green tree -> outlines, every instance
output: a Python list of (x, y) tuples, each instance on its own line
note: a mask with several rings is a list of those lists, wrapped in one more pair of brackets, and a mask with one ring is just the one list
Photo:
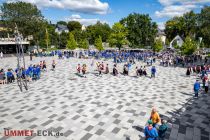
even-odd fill
[(157, 25), (154, 21), (153, 23), (152, 20), (148, 15), (133, 13), (134, 14), (130, 14), (125, 18), (124, 18), (119, 22), (122, 24), (126, 27), (128, 31), (127, 38), (130, 43), (130, 47), (137, 48), (144, 46), (151, 46), (155, 43), (154, 42), (157, 32)]
[(69, 21), (67, 25), (67, 26), (69, 30), (69, 32), (76, 31), (74, 30), (78, 31), (81, 31), (82, 27), (83, 26), (79, 23), (81, 22), (75, 21)]
[(78, 47), (84, 49), (89, 49), (89, 45), (87, 39), (84, 39), (80, 41), (79, 40)]
[(77, 42), (75, 40), (74, 36), (70, 31), (69, 36), (69, 37), (67, 41), (67, 49), (73, 50), (77, 48)]
[(57, 25), (63, 25), (67, 26), (67, 22), (63, 21), (59, 21), (58, 20)]
[(86, 28), (87, 35), (89, 40), (90, 44), (94, 44), (95, 41), (98, 36), (101, 36), (103, 42), (107, 42), (110, 34), (111, 33), (111, 29), (109, 25), (105, 23), (104, 24), (99, 22), (98, 21), (95, 25), (91, 25)]
[(98, 38), (96, 38), (94, 45), (96, 49), (100, 51), (104, 50), (102, 43), (102, 39), (100, 35)]
[(120, 50), (122, 47), (122, 45), (126, 45), (128, 44), (128, 40), (126, 39), (127, 33), (127, 31), (125, 27), (120, 23), (115, 23), (112, 28), (112, 32), (110, 36), (109, 41), (110, 46), (114, 46), (118, 48)]
[(195, 40), (194, 42), (190, 37), (186, 37), (185, 42), (184, 41), (182, 48), (181, 46), (181, 50), (182, 54), (187, 55), (191, 55), (196, 51), (197, 47), (196, 42), (195, 44)]
[(202, 37), (203, 39), (202, 43), (203, 41), (205, 46), (206, 47), (210, 48), (210, 19), (209, 21), (210, 17), (210, 6), (205, 6), (201, 11), (201, 12), (198, 17), (198, 31), (199, 33), (197, 37)]
[(163, 44), (161, 40), (162, 39), (157, 39), (157, 41), (156, 39), (153, 47), (153, 51), (155, 52), (158, 52), (162, 50), (163, 48)]
[(165, 27), (165, 32), (167, 37), (169, 41), (169, 42), (173, 40), (175, 36), (176, 37), (178, 35), (180, 35), (182, 38), (184, 35), (183, 27), (184, 23), (183, 17), (175, 17), (171, 19), (166, 22)]
[(50, 41), (49, 34), (47, 29), (46, 28), (45, 39), (47, 49), (49, 49), (50, 43), (49, 45)]
[(49, 45), (52, 45), (56, 47), (57, 48), (58, 48), (59, 42), (59, 34), (55, 32), (56, 26), (57, 25), (49, 24), (48, 23), (47, 28), (49, 36)]
[[(16, 23), (21, 34), (25, 37), (30, 36), (28, 35), (33, 35), (34, 42), (33, 40), (31, 44), (35, 44), (34, 40), (35, 41), (37, 41), (41, 33), (43, 35), (43, 32), (45, 29), (46, 22), (43, 17), (40, 10), (36, 6), (29, 3), (21, 2), (12, 2), (10, 3), (3, 3), (0, 7), (0, 11), (2, 11), (3, 15), (1, 16), (3, 21), (5, 22), (8, 28), (15, 29), (15, 23)], [(44, 39), (44, 36), (42, 36), (43, 37)]]
[(165, 32), (167, 36), (167, 37), (170, 41), (174, 39), (173, 38), (177, 36), (178, 35), (179, 35), (183, 38), (186, 38), (188, 36), (192, 38), (194, 38), (194, 35), (195, 37), (197, 26), (196, 28), (197, 20), (197, 14), (196, 14), (192, 11), (189, 12), (184, 14), (183, 16), (179, 17), (175, 17), (167, 21), (166, 24)]

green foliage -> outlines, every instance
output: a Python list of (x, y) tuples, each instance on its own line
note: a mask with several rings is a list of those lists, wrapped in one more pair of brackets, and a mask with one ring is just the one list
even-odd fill
[(160, 52), (163, 48), (163, 44), (161, 40), (162, 39), (157, 39), (157, 41), (156, 39), (153, 47), (153, 51), (156, 52)]
[(153, 20), (147, 15), (135, 13), (128, 15), (128, 17), (122, 19), (120, 22), (121, 23), (126, 27), (128, 31), (127, 38), (130, 43), (130, 47), (137, 48), (139, 48), (143, 46), (151, 46), (155, 43), (154, 42), (157, 32), (157, 24), (151, 21)]
[(42, 34), (43, 36), (42, 36), (44, 39), (44, 36), (43, 32), (45, 29), (46, 22), (43, 17), (40, 10), (36, 6), (29, 3), (21, 2), (13, 2), (9, 3), (3, 3), (0, 7), (0, 11), (2, 11), (3, 15), (2, 14), (2, 19), (6, 24), (8, 28), (15, 29), (15, 23), (16, 23), (21, 34), (25, 37), (30, 36), (28, 35), (33, 35), (34, 40), (35, 41), (31, 43), (34, 44), (36, 43), (34, 42), (38, 40), (40, 35)]
[(122, 45), (124, 45), (128, 44), (128, 40), (126, 39), (127, 33), (127, 31), (125, 27), (120, 23), (115, 23), (112, 28), (112, 32), (109, 39), (109, 44), (110, 46), (114, 46), (119, 48), (119, 51), (122, 47)]
[(199, 26), (198, 30), (198, 34), (197, 37), (202, 37), (203, 39), (202, 43), (203, 41), (205, 46), (205, 47), (210, 48), (210, 6), (205, 6), (201, 11), (200, 15), (199, 13), (198, 16), (198, 21), (197, 21)]
[(181, 50), (182, 54), (187, 55), (191, 55), (196, 51), (197, 47), (196, 42), (195, 44), (195, 40), (194, 42), (190, 37), (186, 37), (185, 41), (182, 47), (181, 46)]
[(58, 38), (59, 44), (58, 42), (59, 46), (58, 44), (59, 47), (57, 48), (61, 49), (65, 49), (67, 44), (67, 39), (68, 41), (69, 34), (65, 32), (62, 32), (59, 36), (59, 40)]
[(72, 31), (72, 32), (75, 38), (76, 42), (80, 42), (82, 40), (87, 39), (87, 33), (85, 31), (81, 31), (76, 30)]
[(48, 49), (50, 45), (49, 42), (50, 44), (49, 34), (47, 29), (46, 28), (45, 36), (45, 40), (47, 48)]
[(192, 10), (191, 12), (185, 13), (183, 16), (179, 17), (175, 17), (166, 22), (166, 27), (165, 32), (167, 36), (167, 37), (169, 40), (173, 40), (174, 37), (178, 35), (179, 35), (183, 38), (186, 38), (188, 36), (192, 38), (193, 38), (196, 31), (197, 16)]
[(77, 42), (75, 40), (74, 36), (70, 31), (69, 36), (69, 37), (67, 41), (67, 49), (73, 50), (77, 48)]
[(76, 31), (81, 31), (82, 25), (77, 21), (69, 21), (67, 25), (67, 26), (69, 30), (69, 32)]
[(59, 21), (58, 20), (57, 25), (66, 25), (67, 27), (67, 22), (63, 21)]
[(105, 23), (103, 24), (99, 22), (98, 21), (95, 25), (91, 25), (86, 28), (87, 35), (89, 40), (90, 44), (94, 44), (95, 41), (98, 36), (101, 36), (103, 42), (107, 42), (110, 34), (111, 33), (111, 29), (108, 24)]
[(201, 38), (202, 36), (203, 40), (202, 42), (205, 44), (201, 46), (204, 47), (210, 47), (210, 46), (207, 45), (210, 44), (210, 21), (210, 6), (204, 6), (200, 13), (196, 14), (192, 11), (187, 13), (180, 17), (175, 17), (166, 22), (166, 27), (165, 32), (167, 36), (168, 39), (171, 40), (177, 35), (179, 35), (183, 38), (185, 38), (188, 36), (192, 38), (198, 40), (200, 36)]
[(89, 45), (87, 39), (84, 39), (80, 41), (79, 40), (78, 47), (84, 49), (89, 49)]
[(96, 38), (94, 45), (96, 49), (100, 51), (104, 50), (102, 43), (102, 39), (100, 35), (98, 38)]

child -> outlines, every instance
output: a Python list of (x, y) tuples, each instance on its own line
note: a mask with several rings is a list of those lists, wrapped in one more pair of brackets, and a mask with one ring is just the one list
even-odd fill
[(46, 71), (47, 69), (46, 63), (44, 59), (43, 64), (43, 70)]
[(143, 75), (146, 76), (147, 76), (146, 67), (144, 65), (143, 71)]
[(164, 140), (165, 136), (165, 134), (168, 128), (165, 120), (162, 119), (161, 121), (161, 125), (160, 125), (158, 130), (159, 140)]
[(151, 78), (154, 77), (155, 79), (156, 69), (154, 65), (151, 69)]
[(113, 73), (114, 76), (117, 76), (118, 74), (117, 66), (118, 65), (114, 64)]
[(52, 65), (52, 69), (54, 72), (56, 64), (55, 60), (53, 60)]
[(198, 80), (196, 80), (196, 82), (194, 84), (194, 89), (195, 97), (198, 98), (198, 93), (200, 89), (200, 84)]
[(83, 64), (82, 71), (84, 77), (86, 78), (85, 73), (86, 75), (87, 68), (86, 64)]
[(105, 74), (108, 74), (109, 72), (109, 70), (108, 63), (105, 70)]
[(80, 74), (81, 70), (80, 64), (79, 63), (77, 67), (76, 70), (77, 68), (77, 73)]

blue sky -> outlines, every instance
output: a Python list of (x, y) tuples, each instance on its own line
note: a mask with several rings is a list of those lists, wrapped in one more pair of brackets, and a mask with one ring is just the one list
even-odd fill
[[(83, 24), (88, 25), (96, 23), (98, 21), (105, 22), (111, 25), (116, 22), (125, 17), (130, 13), (134, 12), (144, 14), (149, 14), (153, 21), (157, 22), (161, 29), (166, 21), (174, 16), (179, 16), (186, 12), (192, 10), (196, 12), (199, 12), (203, 5), (210, 5), (210, 0), (21, 0), (26, 2), (30, 2), (37, 5), (42, 12), (45, 17), (53, 23), (55, 23), (58, 21), (63, 20), (67, 21), (74, 20), (81, 22)], [(14, 2), (20, 0), (0, 0), (0, 3), (5, 2)]]

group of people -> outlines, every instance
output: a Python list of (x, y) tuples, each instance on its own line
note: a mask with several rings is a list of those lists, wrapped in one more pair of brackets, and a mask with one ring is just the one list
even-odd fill
[[(198, 74), (198, 76), (195, 83), (194, 84), (194, 89), (195, 97), (198, 98), (199, 91), (201, 90), (201, 87), (203, 87), (203, 88), (206, 94), (207, 92), (208, 94), (209, 88), (209, 74), (208, 76), (209, 68), (210, 68), (209, 65), (200, 65), (202, 66), (198, 66), (193, 68), (187, 68), (187, 72), (185, 73), (189, 76), (192, 73), (196, 73), (196, 77)], [(201, 80), (202, 81), (202, 86), (201, 85), (200, 87), (201, 83), (199, 81)]]
[(166, 120), (161, 119), (156, 109), (157, 108), (153, 108), (151, 112), (151, 115), (147, 123), (149, 124), (145, 127), (144, 132), (146, 140), (164, 140), (166, 132), (168, 128)]
[[(10, 68), (6, 71), (3, 70), (5, 69), (1, 69), (0, 72), (0, 84), (7, 84), (12, 83), (19, 77), (28, 81), (32, 81), (40, 79), (41, 75), (41, 71), (47, 71), (47, 66), (46, 61), (40, 61), (39, 64), (30, 65), (28, 68), (20, 67), (22, 68), (17, 68), (14, 70), (11, 68)], [(54, 72), (56, 64), (55, 60), (54, 59), (52, 62), (52, 69)]]
[(87, 72), (87, 65), (85, 64), (82, 65), (78, 64), (76, 70), (77, 68), (77, 74), (79, 74), (79, 76), (82, 72), (83, 77), (86, 77), (85, 73), (86, 75)]

